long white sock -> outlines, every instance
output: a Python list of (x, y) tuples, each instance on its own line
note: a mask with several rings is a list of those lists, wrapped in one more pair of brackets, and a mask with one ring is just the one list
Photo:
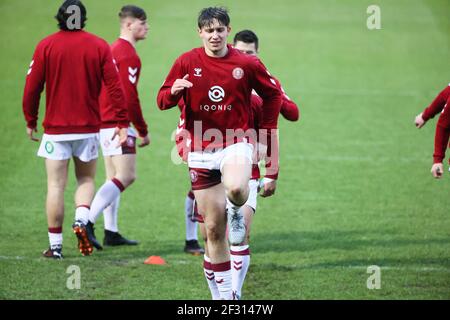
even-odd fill
[(242, 288), (250, 263), (250, 256), (249, 245), (245, 245), (243, 246), (230, 246), (231, 272), (232, 270), (232, 288), (240, 297), (241, 295)]
[(120, 181), (114, 178), (110, 181), (105, 182), (100, 188), (97, 192), (91, 205), (91, 208), (89, 216), (89, 220), (93, 223), (95, 223), (97, 219), (104, 209), (112, 203), (119, 196), (121, 192), (125, 189)]
[(194, 199), (187, 195), (185, 201), (185, 213), (186, 235), (186, 240), (198, 240), (197, 231), (198, 227), (198, 223), (197, 222), (192, 220), (193, 216), (193, 209)]
[(214, 271), (212, 269), (210, 261), (210, 258), (205, 255), (204, 256), (204, 265), (203, 263), (204, 270), (204, 274), (210, 290), (212, 297), (213, 300), (220, 300), (220, 296), (219, 292), (218, 287), (215, 281)]
[(50, 246), (50, 248), (54, 249), (54, 248), (62, 246), (63, 240), (62, 227), (58, 227), (60, 228), (48, 228), (48, 234)]
[(120, 193), (115, 200), (106, 208), (103, 210), (104, 216), (104, 226), (105, 230), (108, 230), (114, 232), (118, 232), (118, 211), (120, 203)]
[(90, 210), (90, 207), (87, 205), (81, 205), (77, 207), (75, 211), (75, 220), (81, 221), (82, 223), (86, 225), (88, 222)]
[(220, 299), (227, 300), (233, 300), (232, 284), (231, 265), (229, 260), (227, 262), (216, 264), (211, 263), (211, 266), (214, 272), (215, 279), (218, 289), (220, 295)]

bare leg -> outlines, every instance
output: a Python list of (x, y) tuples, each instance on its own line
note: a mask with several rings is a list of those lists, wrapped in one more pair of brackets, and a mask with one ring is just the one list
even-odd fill
[(77, 189), (75, 193), (75, 203), (77, 207), (81, 205), (90, 205), (93, 199), (95, 192), (95, 185), (96, 163), (96, 159), (92, 160), (89, 162), (84, 162), (74, 156), (75, 169), (75, 173), (77, 181)]
[(226, 205), (225, 201), (223, 185), (219, 184), (208, 189), (194, 191), (195, 197), (199, 207), (199, 211), (204, 215), (206, 230), (207, 242), (206, 244), (209, 256), (213, 264), (217, 264), (229, 261), (229, 249), (225, 234), (226, 228), (226, 220), (225, 209)]
[(46, 206), (48, 226), (50, 228), (55, 228), (62, 227), (64, 218), (64, 193), (67, 181), (67, 176), (69, 160), (53, 160), (47, 159), (45, 160), (47, 175), (47, 191)]

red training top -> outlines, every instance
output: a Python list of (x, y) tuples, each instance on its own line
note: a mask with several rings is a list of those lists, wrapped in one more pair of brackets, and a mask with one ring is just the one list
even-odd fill
[(79, 31), (60, 31), (43, 39), (37, 46), (29, 69), (24, 91), (23, 102), (23, 112), (29, 128), (36, 128), (37, 124), (40, 96), (45, 84), (46, 88), (46, 110), (43, 124), (45, 133), (53, 134), (97, 133), (100, 127), (99, 98), (102, 82), (104, 82), (112, 103), (115, 113), (113, 118), (118, 127), (127, 127), (128, 119), (124, 96), (116, 68), (114, 64), (109, 46), (103, 39), (81, 30)]
[[(133, 45), (127, 40), (119, 38), (111, 46), (112, 54), (118, 69), (121, 82), (125, 97), (126, 104), (130, 121), (132, 122), (141, 137), (147, 136), (148, 132), (147, 125), (143, 117), (137, 87), (141, 70), (141, 61)], [(101, 92), (100, 99), (100, 107), (102, 124), (101, 128), (108, 128), (115, 127), (115, 113), (114, 106), (107, 94), (106, 86), (104, 85)]]

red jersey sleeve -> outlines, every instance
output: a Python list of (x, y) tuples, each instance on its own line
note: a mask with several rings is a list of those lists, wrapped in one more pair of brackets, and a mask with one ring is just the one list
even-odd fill
[(422, 117), (424, 121), (427, 121), (432, 118), (437, 114), (442, 111), (446, 103), (450, 96), (450, 83), (445, 89), (440, 92), (430, 105), (430, 106), (426, 108), (423, 112)]
[(134, 57), (121, 61), (119, 68), (119, 73), (125, 96), (125, 100), (127, 105), (129, 119), (133, 124), (139, 133), (140, 137), (144, 137), (148, 135), (147, 123), (145, 121), (143, 116), (137, 88), (138, 83), (140, 76), (141, 63), (139, 57)]
[(258, 94), (263, 100), (262, 111), (262, 117), (260, 125), (260, 128), (269, 129), (277, 129), (277, 122), (281, 106), (282, 100), (281, 93), (277, 87), (275, 80), (271, 76), (264, 65), (259, 59), (255, 59), (254, 62), (254, 70), (253, 68), (254, 76), (252, 86)]
[(291, 100), (287, 94), (285, 92), (281, 84), (278, 79), (274, 78), (279, 89), (282, 95), (282, 102), (280, 112), (283, 117), (288, 120), (294, 122), (299, 120), (299, 118), (300, 114), (299, 109), (295, 102)]
[(37, 127), (38, 113), (41, 94), (44, 88), (45, 80), (45, 63), (43, 43), (41, 42), (36, 48), (36, 49), (29, 67), (26, 80), (24, 91), (22, 107), (26, 122), (27, 122), (27, 127), (33, 129)]
[(181, 57), (176, 60), (169, 73), (158, 93), (157, 97), (157, 101), (158, 107), (162, 110), (169, 109), (177, 105), (179, 101), (183, 95), (183, 91), (176, 95), (171, 95), (171, 88), (174, 82), (178, 79), (182, 79), (186, 75), (183, 71), (181, 60)]
[(435, 145), (433, 157), (434, 163), (442, 163), (445, 156), (445, 152), (448, 146), (450, 134), (450, 106), (447, 105), (444, 110), (440, 116), (436, 126), (435, 141)]
[(109, 47), (105, 41), (105, 47), (103, 48), (102, 63), (102, 75), (104, 84), (110, 100), (111, 104), (116, 111), (116, 116), (117, 126), (121, 128), (127, 128), (129, 124), (128, 113), (125, 103), (125, 99), (119, 76), (118, 70), (113, 60), (112, 54)]
[(254, 82), (252, 86), (261, 98), (263, 101), (261, 123), (259, 124), (259, 128), (264, 130), (259, 130), (259, 142), (263, 144), (267, 145), (266, 164), (266, 172), (265, 176), (275, 179), (278, 177), (279, 165), (279, 153), (278, 142), (277, 123), (282, 101), (281, 91), (276, 87), (276, 82), (259, 59), (255, 60), (254, 77)]

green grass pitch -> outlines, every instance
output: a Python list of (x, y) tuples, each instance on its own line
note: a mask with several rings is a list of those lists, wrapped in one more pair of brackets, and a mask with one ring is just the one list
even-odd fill
[[(170, 138), (178, 119), (178, 110), (160, 112), (156, 105), (156, 94), (177, 55), (201, 44), (196, 32), (196, 16), (202, 7), (223, 3), (230, 9), (232, 33), (245, 28), (253, 29), (260, 37), (261, 58), (272, 73), (278, 77), (289, 95), (300, 105), (302, 118), (298, 124), (280, 120), (281, 170), (276, 197), (260, 200), (251, 235), (251, 265), (243, 290), (243, 299), (450, 299), (450, 172), (439, 182), (430, 176), (436, 118), (419, 131), (413, 126), (413, 119), (450, 81), (449, 0), (376, 0), (381, 9), (381, 30), (367, 30), (369, 0), (314, 0), (190, 1), (133, 1), (147, 10), (151, 30), (147, 41), (137, 44), (143, 67), (139, 89), (143, 108), (152, 136), (152, 146), (138, 152), (138, 180), (123, 194), (119, 218), (121, 233), (141, 241), (138, 247), (110, 248), (84, 258), (76, 251), (76, 240), (71, 230), (74, 213), (73, 195), (75, 180), (71, 171), (65, 200), (64, 245), (65, 261), (50, 261), (40, 256), (48, 245), (45, 205), (46, 180), (43, 159), (36, 157), (38, 145), (27, 140), (21, 106), (24, 81), (35, 46), (40, 39), (56, 31), (55, 15), (59, 1), (1, 0), (2, 48), (0, 55), (1, 132), (0, 191), (0, 299), (210, 299), (210, 294), (202, 274), (202, 259), (184, 254), (184, 198), (189, 187), (186, 165), (173, 165), (170, 159), (173, 143)], [(87, 29), (111, 42), (118, 36), (117, 13), (124, 1), (84, 0), (88, 13)], [(371, 264), (381, 267), (381, 289), (369, 290), (366, 285)], [(66, 285), (71, 264), (81, 269), (81, 290), (69, 290)], [(159, 255), (166, 259), (167, 266), (145, 266), (142, 261), (150, 255)], [(99, 159), (97, 187), (104, 181), (103, 162)], [(100, 219), (96, 236), (103, 238), (103, 223)]]

